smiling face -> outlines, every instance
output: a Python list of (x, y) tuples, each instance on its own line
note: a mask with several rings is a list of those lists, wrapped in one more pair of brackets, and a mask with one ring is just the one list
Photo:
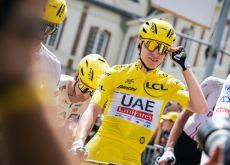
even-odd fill
[(166, 54), (163, 54), (163, 55), (159, 53), (158, 49), (152, 50), (154, 51), (149, 51), (146, 46), (144, 42), (141, 40), (138, 41), (138, 42), (140, 54), (140, 56), (145, 65), (150, 69), (154, 69), (156, 68), (164, 61)]

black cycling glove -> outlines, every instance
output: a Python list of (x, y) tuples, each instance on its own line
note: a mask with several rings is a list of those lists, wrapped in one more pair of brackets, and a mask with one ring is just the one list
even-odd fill
[(190, 67), (189, 63), (186, 57), (186, 53), (184, 52), (183, 47), (180, 47), (179, 50), (178, 50), (174, 52), (172, 52), (171, 56), (170, 56), (173, 62), (178, 66), (184, 71), (188, 68)]

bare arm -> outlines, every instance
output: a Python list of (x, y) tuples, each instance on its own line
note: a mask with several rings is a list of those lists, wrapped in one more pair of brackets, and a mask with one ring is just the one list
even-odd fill
[(208, 109), (206, 101), (200, 88), (198, 82), (195, 77), (191, 69), (189, 68), (185, 69), (187, 70), (182, 71), (182, 72), (187, 84), (190, 97), (190, 102), (188, 108), (190, 110), (196, 113), (203, 113), (207, 112)]
[(184, 126), (188, 119), (193, 113), (191, 111), (183, 110), (177, 119), (173, 126), (171, 131), (170, 132), (169, 139), (168, 139), (166, 147), (170, 147), (174, 148), (177, 141), (183, 130)]
[(78, 127), (76, 133), (75, 141), (80, 140), (85, 141), (93, 126), (95, 122), (96, 118), (98, 115), (102, 110), (102, 108), (100, 108), (97, 104), (91, 103), (90, 103), (87, 109), (83, 114), (83, 116), (82, 116), (78, 125)]
[(190, 102), (188, 106), (188, 109), (196, 113), (204, 113), (208, 111), (207, 104), (204, 97), (202, 92), (196, 79), (189, 65), (189, 63), (187, 59), (186, 54), (181, 46), (178, 47), (172, 48), (171, 49), (171, 58), (174, 63), (181, 68), (183, 76), (184, 76), (186, 83), (187, 84), (190, 98)]

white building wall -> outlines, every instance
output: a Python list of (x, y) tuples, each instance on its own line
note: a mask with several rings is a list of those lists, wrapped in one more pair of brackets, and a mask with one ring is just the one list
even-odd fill
[[(57, 52), (51, 48), (56, 54), (60, 60), (63, 66), (66, 66), (68, 60), (73, 58), (74, 62), (73, 69), (76, 69), (78, 63), (82, 57), (84, 52), (89, 33), (90, 27), (98, 27), (100, 31), (107, 30), (111, 33), (110, 39), (105, 56), (106, 59), (111, 66), (117, 64), (122, 64), (126, 55), (127, 48), (129, 43), (130, 37), (136, 36), (141, 24), (140, 18), (139, 20), (124, 21), (120, 13), (116, 13), (107, 9), (88, 3), (89, 7), (86, 18), (85, 23), (83, 28), (78, 46), (74, 56), (70, 55), (76, 35), (80, 21), (84, 6), (87, 2), (75, 0), (67, 0), (68, 8), (68, 12), (67, 19), (61, 41)], [(200, 45), (199, 58), (196, 65), (193, 70), (200, 81), (203, 77), (204, 72), (206, 63), (205, 55), (205, 51), (207, 47)], [(213, 75), (224, 78), (226, 76), (230, 61), (230, 57), (224, 54), (222, 66), (219, 65), (217, 60)], [(113, 3), (117, 3), (116, 5), (122, 9), (127, 9), (127, 12), (130, 12), (130, 6), (132, 9), (132, 11), (140, 11), (141, 14), (144, 14), (147, 7), (147, 1), (142, 0), (137, 9), (133, 7), (132, 1), (127, 8), (122, 8), (125, 2), (123, 0), (119, 1), (120, 0), (112, 1), (106, 0), (105, 2)], [(162, 70), (179, 78), (179, 79), (183, 79), (182, 74), (178, 74), (179, 70), (177, 67), (173, 67), (172, 61), (167, 56), (164, 67), (161, 67)], [(198, 43), (191, 42), (190, 48), (188, 52), (188, 57), (191, 65), (193, 65), (196, 55), (198, 47)], [(215, 21), (218, 17), (218, 12), (220, 8), (217, 7), (217, 11), (215, 15), (215, 19), (213, 22), (213, 28), (209, 30), (205, 30), (204, 36), (203, 40), (209, 42), (216, 21)], [(177, 19), (177, 22), (175, 27), (176, 31), (181, 32), (184, 27), (190, 27), (191, 23), (188, 22), (181, 19)], [(194, 31), (193, 36), (198, 39), (200, 39), (203, 29), (200, 27), (194, 25)], [(154, 16), (159, 18), (164, 18), (173, 24), (174, 19), (171, 15), (165, 14), (164, 14)], [(229, 44), (230, 35), (228, 34), (228, 39), (226, 43), (226, 50), (230, 50), (230, 42)], [(180, 37), (178, 36), (174, 46), (177, 46), (179, 41)], [(138, 54), (138, 52), (133, 60), (137, 60)], [(127, 25), (126, 29), (123, 28)], [(136, 2), (135, 5), (139, 5)], [(134, 51), (137, 52), (137, 49)], [(218, 55), (218, 59), (220, 58)]]
[(82, 32), (80, 40), (76, 54), (76, 64), (81, 59), (84, 52), (90, 29), (90, 27), (94, 27), (95, 26), (99, 28), (99, 31), (108, 30), (111, 34), (111, 35), (108, 47), (107, 46), (106, 59), (108, 59), (108, 64), (114, 65), (116, 60), (116, 58), (119, 53), (119, 49), (121, 45), (119, 44), (122, 39), (122, 31), (120, 27), (121, 21), (121, 20), (120, 16), (108, 11), (109, 10), (104, 10), (100, 8), (92, 6), (90, 6), (86, 19), (83, 31)]

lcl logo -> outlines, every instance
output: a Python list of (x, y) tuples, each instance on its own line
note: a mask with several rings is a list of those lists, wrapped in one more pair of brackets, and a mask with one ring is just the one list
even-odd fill
[(163, 92), (161, 96), (157, 95), (154, 95), (154, 91), (153, 93), (154, 90), (159, 91), (166, 91), (169, 89), (163, 84), (155, 83), (145, 82), (144, 85), (144, 89), (147, 94), (153, 97), (154, 97), (158, 98), (163, 96), (164, 95), (166, 94), (164, 93)]
[(145, 84), (146, 88), (150, 89), (159, 90), (168, 90), (166, 87), (165, 88), (163, 84), (154, 83), (146, 82)]

